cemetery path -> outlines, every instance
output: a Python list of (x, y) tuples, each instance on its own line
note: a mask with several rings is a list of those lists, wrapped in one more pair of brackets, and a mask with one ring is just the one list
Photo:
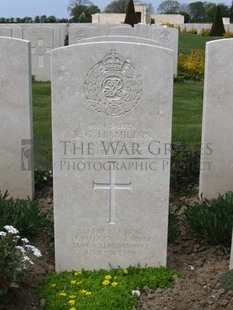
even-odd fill
[[(182, 232), (180, 239), (168, 246), (168, 267), (173, 268), (182, 273), (182, 277), (175, 279), (175, 283), (173, 288), (152, 290), (146, 287), (140, 296), (140, 306), (136, 310), (187, 310), (202, 309), (207, 310), (214, 309), (219, 310), (224, 309), (233, 310), (233, 291), (223, 289), (219, 286), (218, 281), (219, 276), (224, 272), (228, 270), (229, 264), (229, 254), (227, 255), (218, 247), (211, 247), (199, 252), (200, 244)], [(39, 240), (36, 241), (35, 245), (42, 250), (43, 256), (38, 262), (36, 269), (31, 273), (28, 274), (24, 287), (17, 292), (10, 304), (6, 306), (0, 305), (0, 310), (40, 310), (45, 308), (45, 300), (36, 301), (36, 288), (39, 281), (49, 273), (54, 271), (54, 254), (53, 249), (44, 236), (40, 236)], [(52, 213), (53, 206), (52, 201), (52, 189), (43, 192), (39, 199), (47, 211)], [(176, 198), (172, 195), (173, 205), (187, 202), (187, 198), (178, 194)], [(188, 203), (193, 202), (189, 199)]]

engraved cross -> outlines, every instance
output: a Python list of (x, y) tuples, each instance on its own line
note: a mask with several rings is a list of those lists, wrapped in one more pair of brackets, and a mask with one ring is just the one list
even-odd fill
[(130, 190), (132, 189), (132, 185), (131, 182), (125, 183), (116, 183), (115, 178), (116, 180), (116, 174), (114, 169), (113, 168), (113, 163), (115, 162), (109, 162), (110, 165), (109, 170), (109, 182), (107, 183), (97, 183), (93, 181), (93, 190), (100, 189), (104, 189), (108, 190), (108, 194), (109, 194), (108, 198), (109, 202), (108, 201), (109, 209), (109, 224), (113, 224), (117, 223), (115, 221), (115, 190)]
[(33, 48), (32, 49), (32, 53), (37, 55), (37, 64), (39, 68), (44, 68), (44, 58), (45, 54), (50, 53), (51, 49), (46, 47), (43, 39), (38, 39), (38, 41), (37, 45)]

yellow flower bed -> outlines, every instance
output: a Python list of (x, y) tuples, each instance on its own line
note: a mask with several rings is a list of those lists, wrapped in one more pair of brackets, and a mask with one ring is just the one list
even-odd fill
[(186, 79), (190, 79), (199, 80), (203, 79), (204, 75), (204, 69), (205, 65), (204, 58), (204, 52), (201, 50), (193, 50), (189, 56), (190, 57), (184, 58), (183, 54), (179, 54), (178, 59), (178, 76), (182, 77)]

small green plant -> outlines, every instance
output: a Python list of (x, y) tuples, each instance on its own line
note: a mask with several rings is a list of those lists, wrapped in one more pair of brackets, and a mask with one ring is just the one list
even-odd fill
[(174, 187), (182, 187), (193, 186), (197, 184), (199, 176), (200, 156), (200, 145), (192, 145), (182, 142), (178, 142), (173, 144), (172, 143), (171, 164), (171, 185), (174, 189)]
[(219, 278), (220, 283), (223, 288), (233, 290), (233, 269), (229, 270), (222, 274)]
[(200, 32), (200, 35), (203, 36), (209, 36), (210, 32), (210, 29), (206, 28), (202, 28)]
[(197, 29), (193, 28), (187, 31), (187, 32), (191, 34), (197, 34)]
[(225, 37), (223, 38), (233, 38), (233, 32), (225, 32), (223, 36)]
[(0, 232), (0, 301), (5, 302), (9, 302), (10, 293), (15, 289), (19, 288), (20, 286), (26, 270), (34, 264), (33, 257), (41, 257), (41, 252), (37, 248), (30, 244), (26, 238), (22, 238), (17, 234), (19, 233), (17, 229), (10, 225), (6, 225)]
[(169, 242), (173, 242), (179, 237), (180, 233), (179, 225), (180, 225), (179, 219), (178, 210), (173, 210), (173, 208), (172, 204), (170, 204), (169, 209), (169, 219), (168, 234), (168, 238)]
[(197, 203), (192, 206), (187, 206), (187, 209), (185, 211), (186, 226), (189, 232), (190, 232), (197, 238), (202, 240), (209, 245), (220, 245), (226, 248), (230, 247), (232, 235), (233, 211), (233, 193), (228, 191), (225, 195), (221, 195), (216, 199), (209, 200), (205, 199)]
[(44, 212), (41, 205), (37, 201), (31, 200), (27, 200), (8, 198), (8, 194), (7, 192), (2, 196), (0, 196), (0, 229), (3, 229), (4, 226), (9, 224), (9, 223), (17, 228), (22, 236), (28, 238), (33, 238), (39, 235), (42, 231), (50, 233), (53, 229), (52, 226), (52, 222), (48, 214)]
[(179, 54), (178, 57), (178, 76), (188, 80), (188, 79), (195, 80), (203, 80), (204, 76), (204, 69), (205, 65), (204, 52), (203, 50), (192, 50), (191, 54), (188, 57), (184, 57), (183, 54)]
[(167, 269), (165, 267), (155, 268), (148, 268), (130, 267), (127, 269), (113, 269), (109, 271), (104, 270), (94, 271), (86, 271), (86, 270), (71, 272), (66, 272), (59, 274), (50, 274), (40, 285), (38, 291), (38, 297), (46, 300), (46, 310), (64, 310), (68, 309), (77, 310), (101, 310), (105, 309), (118, 310), (132, 310), (137, 304), (137, 297), (146, 285), (152, 289), (171, 287), (174, 276), (179, 274), (176, 271)]
[(36, 190), (40, 190), (46, 186), (52, 186), (53, 180), (53, 176), (52, 171), (42, 167), (37, 167), (39, 168), (35, 169), (35, 188)]

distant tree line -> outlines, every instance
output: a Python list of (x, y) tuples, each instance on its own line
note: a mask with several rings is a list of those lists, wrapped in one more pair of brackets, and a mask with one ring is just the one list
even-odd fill
[[(157, 11), (160, 14), (182, 14), (185, 18), (185, 22), (196, 23), (212, 23), (214, 19), (216, 10), (216, 3), (208, 2), (203, 2), (199, 1), (188, 4), (182, 3), (182, 4), (175, 0), (165, 0), (158, 6)], [(230, 20), (233, 21), (233, 0), (230, 6), (223, 3), (217, 4), (220, 8), (223, 17), (230, 17)]]
[[(129, 1), (130, 0), (114, 0), (111, 2), (105, 7), (104, 12), (105, 13), (126, 13), (127, 8)], [(145, 3), (145, 4), (147, 7), (147, 13), (152, 14), (154, 13), (154, 8), (152, 4), (150, 3)], [(143, 3), (142, 1), (139, 2)], [(135, 0), (134, 2), (136, 2)]]
[(43, 15), (41, 16), (35, 16), (34, 18), (27, 16), (26, 16), (22, 18), (18, 17), (14, 18), (15, 17), (6, 18), (4, 17), (0, 17), (0, 23), (67, 23), (69, 19), (65, 18), (57, 18), (54, 16), (49, 16)]
[[(0, 17), (0, 23), (65, 23), (69, 22), (78, 23), (91, 23), (91, 15), (97, 13), (101, 12), (98, 6), (94, 5), (90, 0), (70, 0), (70, 5), (68, 6), (68, 10), (70, 15), (70, 19), (64, 18), (57, 18), (54, 16), (49, 16), (43, 15), (32, 18), (27, 16), (22, 18), (17, 17), (17, 18), (12, 17), (8, 18)], [(180, 3), (176, 0), (165, 0), (158, 6), (157, 11), (160, 14), (182, 14), (185, 18), (185, 22), (196, 23), (211, 23), (213, 22), (216, 10), (216, 3), (199, 1), (190, 3), (191, 4), (185, 3)], [(114, 0), (106, 6), (104, 13), (125, 13), (129, 0)], [(233, 22), (233, 0), (230, 6), (223, 3), (219, 4), (223, 17), (230, 17), (231, 22)], [(151, 14), (155, 12), (152, 4), (147, 4), (147, 12)]]

